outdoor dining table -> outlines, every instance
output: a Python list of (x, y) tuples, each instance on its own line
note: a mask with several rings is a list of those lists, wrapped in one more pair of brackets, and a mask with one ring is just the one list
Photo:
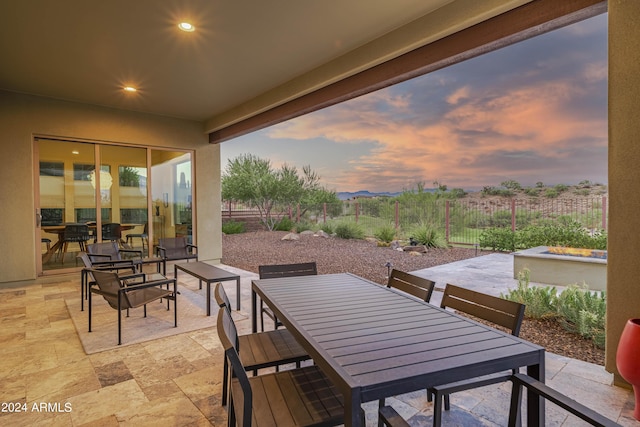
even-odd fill
[[(441, 308), (418, 300), (397, 290), (387, 288), (350, 273), (252, 280), (252, 329), (257, 332), (256, 304), (258, 296), (268, 305), (345, 397), (345, 426), (361, 426), (360, 405), (365, 402), (377, 400), (435, 386), (494, 373), (525, 367), (528, 375), (544, 382), (545, 352), (544, 348)], [(527, 417), (529, 426), (544, 425), (544, 401), (533, 394), (527, 394)]]

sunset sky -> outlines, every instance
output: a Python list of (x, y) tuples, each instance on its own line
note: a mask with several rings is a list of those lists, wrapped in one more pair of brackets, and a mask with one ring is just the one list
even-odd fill
[(607, 15), (601, 15), (573, 25), (352, 100), (224, 143), (220, 146), (223, 172), (229, 160), (247, 152), (270, 160), (275, 168), (285, 163), (301, 168), (307, 164), (320, 175), (323, 184), (335, 191), (400, 191), (413, 188), (420, 181), (431, 187), (436, 180), (450, 188), (479, 189), (486, 185), (497, 186), (505, 180), (515, 180), (527, 187), (540, 181), (547, 185), (575, 184), (583, 180), (607, 184)]

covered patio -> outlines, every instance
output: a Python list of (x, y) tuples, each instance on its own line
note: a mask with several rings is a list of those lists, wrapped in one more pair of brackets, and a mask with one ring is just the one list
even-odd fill
[[(17, 396), (25, 396), (28, 411), (19, 413), (2, 413), (0, 417), (3, 423), (18, 426), (51, 424), (64, 425), (112, 425), (134, 423), (138, 425), (181, 425), (218, 426), (226, 424), (226, 408), (221, 405), (222, 369), (223, 351), (214, 326), (215, 315), (208, 319), (204, 314), (204, 299), (200, 299), (203, 328), (137, 344), (126, 345), (87, 355), (83, 348), (65, 300), (78, 301), (78, 279), (70, 278), (61, 282), (23, 285), (0, 290), (0, 300), (6, 313), (1, 320), (3, 327), (0, 339), (7, 344), (0, 351), (6, 373), (1, 394), (3, 401), (13, 400)], [(602, 366), (547, 353), (546, 376), (548, 384), (623, 425), (633, 426), (633, 392), (613, 386), (612, 377)], [(503, 384), (457, 393), (451, 398), (453, 410), (443, 413), (443, 425), (488, 426), (501, 426), (506, 424), (509, 406), (510, 384)], [(386, 400), (414, 425), (431, 426), (433, 405), (426, 400), (426, 392), (422, 390)], [(241, 275), (242, 311), (232, 313), (241, 333), (250, 333), (250, 283), (258, 274), (222, 266)], [(577, 419), (551, 404), (547, 404), (547, 425), (576, 425)], [(447, 272), (446, 266), (440, 266), (434, 272), (422, 271), (417, 274), (438, 276), (438, 282), (452, 276), (458, 277), (465, 266), (458, 265)], [(377, 401), (364, 404), (368, 426), (377, 426)], [(198, 289), (198, 280), (181, 274), (179, 283), (190, 289)], [(33, 410), (33, 403), (55, 404), (52, 408), (40, 411)], [(230, 297), (235, 300), (235, 286), (230, 282), (225, 287)], [(433, 295), (434, 303), (442, 295)], [(116, 330), (111, 333), (115, 341)]]
[[(640, 229), (639, 205), (640, 158), (638, 104), (640, 97), (640, 32), (637, 27), (640, 11), (636, 0), (483, 0), (408, 0), (398, 3), (357, 1), (329, 8), (322, 2), (270, 5), (260, 1), (261, 10), (246, 10), (241, 4), (195, 0), (187, 10), (161, 9), (155, 1), (139, 0), (131, 11), (127, 1), (109, 2), (109, 7), (71, 0), (62, 3), (39, 0), (0, 6), (0, 48), (0, 151), (6, 163), (0, 168), (3, 250), (0, 260), (0, 301), (2, 308), (3, 401), (61, 402), (62, 411), (30, 413), (28, 425), (33, 425), (33, 418), (61, 417), (62, 422), (114, 424), (127, 421), (144, 423), (162, 415), (187, 416), (196, 424), (216, 423), (223, 413), (216, 401), (219, 390), (215, 364), (222, 354), (213, 332), (200, 332), (87, 356), (82, 350), (64, 305), (65, 296), (78, 293), (80, 273), (48, 275), (43, 273), (40, 213), (38, 139), (145, 150), (145, 165), (152, 165), (153, 150), (193, 153), (192, 235), (201, 261), (221, 262), (220, 142), (334, 104), (606, 11), (609, 21), (609, 237), (607, 275), (608, 309), (606, 371), (613, 374), (615, 384), (625, 385), (615, 368), (617, 342), (627, 319), (640, 316), (639, 262), (640, 236), (630, 231)], [(152, 225), (155, 209), (149, 198), (135, 209), (146, 209), (147, 222)], [(179, 32), (178, 23), (187, 18), (195, 21), (196, 32)], [(555, 364), (559, 375), (573, 364)], [(605, 384), (607, 393), (629, 393)], [(310, 24), (307, 35), (298, 30), (301, 22)], [(66, 400), (74, 405), (74, 412), (63, 412)], [(20, 414), (8, 414), (12, 421), (20, 425)], [(183, 342), (195, 346), (193, 352), (184, 351)], [(136, 85), (138, 97), (129, 97)]]

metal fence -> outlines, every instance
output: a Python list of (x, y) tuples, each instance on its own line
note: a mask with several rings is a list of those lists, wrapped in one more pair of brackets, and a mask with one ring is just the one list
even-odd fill
[[(288, 217), (294, 222), (320, 225), (348, 221), (352, 221), (361, 225), (368, 236), (372, 236), (377, 229), (387, 226), (394, 226), (400, 236), (411, 234), (411, 229), (422, 224), (428, 224), (440, 230), (450, 244), (472, 245), (478, 243), (480, 234), (483, 230), (494, 227), (509, 228), (514, 231), (523, 227), (561, 219), (570, 219), (579, 223), (588, 230), (607, 230), (607, 197), (547, 199), (538, 198), (524, 199), (495, 198), (461, 199), (457, 200), (445, 199), (438, 199), (421, 202), (401, 202), (390, 199), (361, 199), (346, 201), (336, 204), (282, 206), (274, 210), (278, 215)], [(239, 218), (259, 215), (259, 211), (237, 203), (223, 202), (223, 218)]]

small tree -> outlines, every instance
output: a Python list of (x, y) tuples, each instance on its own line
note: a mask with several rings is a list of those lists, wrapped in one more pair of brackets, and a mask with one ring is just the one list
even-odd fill
[(262, 223), (270, 230), (273, 230), (284, 215), (291, 204), (298, 203), (306, 199), (312, 199), (319, 194), (331, 193), (319, 184), (319, 176), (308, 166), (303, 167), (302, 175), (299, 174), (297, 168), (285, 164), (278, 170), (273, 168), (270, 161), (250, 154), (243, 154), (234, 159), (230, 159), (222, 177), (222, 198), (226, 200), (234, 200), (244, 202), (259, 210)]

